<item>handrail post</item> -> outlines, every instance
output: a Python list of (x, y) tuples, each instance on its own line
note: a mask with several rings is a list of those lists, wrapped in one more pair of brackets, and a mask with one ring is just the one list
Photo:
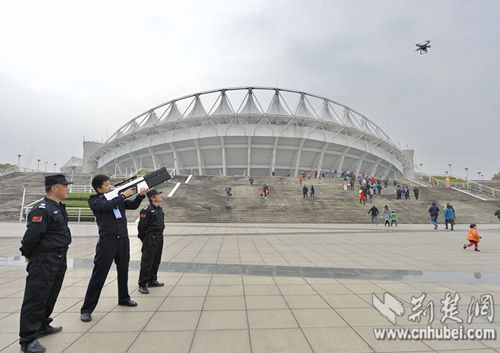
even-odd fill
[(19, 217), (19, 222), (22, 222), (23, 220), (23, 216), (24, 206), (25, 200), (26, 188), (27, 187), (23, 186), (23, 191), (21, 207)]

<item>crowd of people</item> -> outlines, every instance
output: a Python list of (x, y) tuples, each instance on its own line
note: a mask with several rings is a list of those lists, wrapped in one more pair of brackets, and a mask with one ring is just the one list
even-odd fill
[[(358, 185), (359, 203), (366, 206), (366, 202), (372, 202), (375, 197), (381, 195), (383, 189), (387, 189), (390, 183), (387, 177), (383, 179), (362, 175), (355, 176), (350, 170), (342, 172), (324, 172), (320, 173), (319, 178), (317, 171), (313, 174), (300, 171), (297, 178), (299, 182), (302, 186), (301, 190), (303, 199), (314, 199), (316, 191), (315, 185), (309, 181), (312, 177), (320, 184), (322, 178), (342, 178), (342, 187), (344, 191), (352, 191), (356, 189), (356, 184)], [(410, 194), (413, 192), (415, 200), (419, 200), (420, 190), (416, 185), (411, 188), (407, 185), (401, 184), (394, 179), (391, 184), (394, 187), (396, 200), (411, 200)], [(443, 210), (444, 222), (445, 229), (453, 232), (456, 216), (455, 210), (451, 204), (447, 203)], [(385, 205), (382, 212), (385, 227), (398, 226), (398, 217), (395, 209), (389, 210), (388, 205)], [(440, 209), (436, 202), (432, 202), (428, 210), (431, 223), (437, 231), (438, 230)], [(374, 204), (368, 211), (372, 224), (378, 224), (378, 220), (380, 212)], [(269, 185), (264, 184), (259, 193), (262, 198), (267, 199), (270, 193)], [(229, 199), (231, 187), (226, 186), (226, 194)], [(500, 220), (500, 208), (495, 212), (495, 216)], [(286, 176), (280, 176), (279, 180), (282, 185)], [(249, 181), (252, 186), (254, 182), (254, 178), (250, 176)]]

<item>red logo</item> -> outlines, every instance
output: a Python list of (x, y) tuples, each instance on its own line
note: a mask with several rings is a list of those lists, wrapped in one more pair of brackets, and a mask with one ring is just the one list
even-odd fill
[(33, 216), (32, 218), (32, 222), (41, 222), (42, 220), (42, 216)]

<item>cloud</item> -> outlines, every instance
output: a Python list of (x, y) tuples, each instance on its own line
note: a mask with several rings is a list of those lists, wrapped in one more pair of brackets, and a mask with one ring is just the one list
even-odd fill
[[(495, 1), (483, 1), (479, 7), (474, 3), (447, 1), (249, 1), (156, 1), (16, 2), (5, 3), (0, 10), (0, 33), (9, 33), (0, 38), (0, 128), (11, 133), (2, 142), (0, 157), (3, 162), (16, 162), (17, 151), (24, 150), (25, 164), (36, 165), (36, 156), (63, 164), (74, 153), (81, 153), (81, 138), (104, 140), (125, 122), (151, 107), (173, 98), (198, 91), (227, 86), (266, 85), (297, 89), (325, 96), (350, 106), (372, 119), (404, 147), (415, 148), (417, 161), (433, 172), (443, 173), (449, 162), (457, 166), (457, 171), (466, 167), (483, 171), (490, 175), (498, 170), (498, 139), (500, 107), (498, 102), (500, 49), (495, 45), (500, 30), (497, 19), (500, 14), (500, 4)], [(416, 41), (433, 39), (430, 55), (418, 55), (414, 50)], [(50, 134), (47, 129), (54, 126), (63, 129), (61, 134)]]

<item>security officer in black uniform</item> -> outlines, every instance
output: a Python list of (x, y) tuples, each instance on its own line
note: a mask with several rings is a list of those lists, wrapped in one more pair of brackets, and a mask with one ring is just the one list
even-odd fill
[(45, 347), (40, 344), (36, 338), (60, 332), (63, 327), (54, 327), (50, 325), (52, 321), (51, 315), (61, 288), (67, 267), (66, 260), (66, 255), (71, 239), (71, 234), (68, 225), (68, 218), (65, 207), (60, 201), (66, 199), (69, 193), (68, 185), (72, 183), (67, 181), (63, 174), (45, 176), (45, 187), (46, 195), (43, 200), (34, 205), (27, 218), (27, 229), (21, 242), (20, 252), (28, 261), (26, 283), (23, 302), (20, 315), (20, 342), (22, 352), (37, 353), (45, 352)]
[(105, 175), (96, 175), (92, 181), (92, 185), (98, 194), (90, 196), (88, 203), (95, 216), (99, 231), (99, 239), (96, 246), (96, 253), (94, 259), (94, 266), (82, 308), (80, 319), (85, 322), (92, 321), (91, 314), (97, 305), (103, 287), (113, 261), (117, 264), (118, 304), (131, 307), (138, 306), (136, 302), (131, 300), (128, 290), (128, 272), (130, 256), (130, 248), (125, 209), (138, 209), (148, 190), (147, 188), (143, 189), (132, 199), (127, 199), (135, 194), (133, 189), (128, 189), (113, 199), (107, 200), (104, 194), (114, 189), (109, 177)]
[(161, 260), (163, 245), (163, 232), (165, 227), (163, 210), (160, 204), (162, 200), (161, 193), (154, 189), (148, 192), (147, 196), (150, 202), (148, 206), (141, 210), (140, 215), (140, 219), (138, 225), (138, 236), (142, 242), (142, 252), (140, 274), (138, 283), (139, 287), (139, 292), (143, 294), (149, 294), (149, 287), (160, 287), (165, 284), (157, 281), (157, 274)]

